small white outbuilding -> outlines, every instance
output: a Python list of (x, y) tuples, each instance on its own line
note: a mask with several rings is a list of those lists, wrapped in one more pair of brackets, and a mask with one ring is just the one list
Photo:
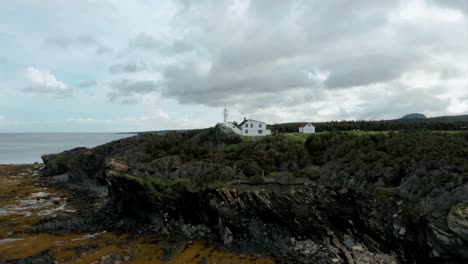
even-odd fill
[(315, 133), (315, 127), (310, 123), (302, 123), (299, 128), (299, 133), (303, 133), (310, 134)]

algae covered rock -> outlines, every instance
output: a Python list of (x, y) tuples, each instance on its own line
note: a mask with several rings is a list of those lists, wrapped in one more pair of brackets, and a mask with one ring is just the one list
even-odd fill
[(464, 202), (466, 203), (461, 203), (453, 207), (452, 208), (447, 218), (447, 223), (450, 229), (461, 239), (466, 243), (468, 242), (468, 202)]

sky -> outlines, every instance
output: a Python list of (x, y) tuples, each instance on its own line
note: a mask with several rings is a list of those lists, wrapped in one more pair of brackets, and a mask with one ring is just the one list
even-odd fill
[(8, 0), (0, 2), (0, 132), (116, 132), (198, 128), (212, 126), (222, 121), (222, 110), (227, 104), (230, 121), (238, 121), (245, 117), (273, 123), (301, 121), (358, 120), (374, 120), (398, 118), (406, 114), (417, 112), (432, 116), (468, 114), (468, 0), (315, 0), (201, 0), (197, 1), (181, 0), (164, 1), (146, 0), (125, 1), (121, 0)]

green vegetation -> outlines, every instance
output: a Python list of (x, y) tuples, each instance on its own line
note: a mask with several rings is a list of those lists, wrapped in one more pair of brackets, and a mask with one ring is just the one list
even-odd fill
[(304, 143), (305, 143), (306, 139), (311, 135), (309, 134), (307, 134), (295, 132), (293, 133), (287, 133), (285, 134), (285, 138), (293, 142)]
[(311, 165), (312, 160), (304, 145), (306, 135), (277, 135), (266, 137), (241, 137), (218, 126), (206, 130), (169, 133), (163, 136), (152, 134), (145, 134), (129, 139), (126, 145), (121, 142), (115, 142), (113, 147), (107, 145), (97, 148), (97, 152), (107, 152), (115, 158), (121, 160), (130, 165), (129, 174), (156, 182), (163, 180), (173, 181), (179, 179), (187, 179), (195, 185), (200, 187), (215, 186), (233, 181), (241, 181), (260, 182), (260, 178), (278, 172), (288, 172), (290, 178), (307, 177), (305, 170)]
[(248, 180), (249, 183), (260, 184), (265, 182), (265, 178), (261, 175), (256, 175), (252, 177)]
[[(99, 154), (99, 151), (111, 153), (112, 156), (130, 165), (129, 174), (153, 183), (173, 182), (188, 183), (201, 187), (216, 186), (233, 182), (267, 182), (292, 183), (305, 178), (340, 185), (352, 185), (358, 189), (389, 188), (403, 186), (400, 194), (410, 197), (423, 197), (432, 192), (435, 188), (455, 182), (466, 181), (467, 162), (468, 152), (467, 133), (451, 133), (414, 130), (396, 132), (390, 131), (368, 131), (322, 132), (314, 134), (287, 133), (265, 137), (249, 138), (223, 132), (219, 126), (211, 129), (173, 133), (162, 136), (153, 134), (143, 135), (107, 146), (97, 147), (96, 156), (104, 156), (109, 154)], [(425, 175), (436, 175), (426, 179)]]
[[(353, 135), (369, 135), (382, 134), (386, 134), (390, 132), (391, 131), (364, 131), (358, 130), (355, 130), (351, 131), (345, 131), (342, 133), (347, 133)], [(324, 133), (326, 133), (325, 131)]]
[[(404, 199), (409, 199), (414, 204), (429, 198), (432, 200), (421, 204), (420, 212), (429, 212), (438, 208), (442, 210), (449, 210), (449, 205), (455, 200), (467, 199), (466, 195), (463, 190), (457, 188), (468, 182), (468, 133), (436, 133), (428, 131), (402, 131), (398, 133), (392, 132), (377, 134), (364, 134), (356, 135), (348, 133), (327, 133), (314, 135), (308, 138), (306, 142), (307, 149), (312, 156), (314, 164), (320, 165), (319, 182), (340, 186), (345, 186), (362, 191), (370, 191), (375, 190), (377, 199), (397, 195)], [(448, 199), (447, 193), (454, 191), (453, 198)]]

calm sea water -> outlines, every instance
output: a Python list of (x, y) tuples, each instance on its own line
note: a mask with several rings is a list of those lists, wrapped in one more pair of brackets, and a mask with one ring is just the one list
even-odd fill
[(0, 164), (22, 164), (27, 163), (42, 162), (41, 155), (46, 154), (56, 153), (78, 147), (92, 147), (96, 146), (119, 139), (131, 136), (133, 136), (128, 134), (102, 133), (0, 133)]

